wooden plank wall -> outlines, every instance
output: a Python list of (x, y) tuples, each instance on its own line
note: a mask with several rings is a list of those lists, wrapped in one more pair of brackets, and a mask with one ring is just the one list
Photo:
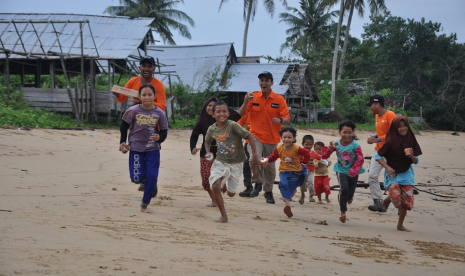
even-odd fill
[[(19, 89), (23, 92), (23, 97), (25, 101), (29, 101), (32, 107), (45, 109), (56, 112), (61, 112), (72, 113), (69, 97), (66, 89), (55, 89), (23, 87)], [(108, 113), (114, 110), (115, 100), (112, 94), (108, 91), (102, 91), (96, 90), (96, 109), (97, 113)], [(74, 94), (74, 89), (72, 89), (73, 97), (73, 101), (76, 101)], [(121, 108), (121, 105), (117, 104), (118, 112)], [(78, 93), (78, 99), (80, 102), (80, 93)]]

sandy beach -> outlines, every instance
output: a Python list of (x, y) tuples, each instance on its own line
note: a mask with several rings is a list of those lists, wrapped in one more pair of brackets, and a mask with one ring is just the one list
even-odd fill
[[(393, 206), (385, 213), (371, 213), (366, 207), (372, 203), (369, 189), (357, 188), (354, 202), (349, 207), (347, 224), (339, 222), (339, 208), (336, 191), (332, 191), (330, 204), (298, 203), (298, 192), (292, 205), (294, 218), (287, 218), (283, 212), (284, 203), (280, 200), (278, 186), (274, 187), (275, 205), (266, 204), (262, 192), (258, 198), (224, 198), (230, 222), (224, 225), (212, 221), (220, 216), (218, 209), (205, 207), (209, 200), (208, 195), (201, 186), (198, 156), (192, 156), (189, 151), (190, 130), (169, 130), (166, 142), (162, 145), (158, 195), (151, 204), (154, 214), (141, 213), (139, 205), (143, 193), (137, 191), (138, 186), (130, 182), (128, 168), (128, 156), (118, 152), (119, 130), (86, 130), (82, 131), (38, 129), (26, 130), (0, 128), (0, 275), (390, 275), (465, 275), (465, 166), (462, 162), (465, 151), (465, 132), (455, 137), (451, 132), (422, 131), (415, 135), (423, 151), (419, 164), (415, 166), (416, 182), (419, 189), (444, 196), (433, 195), (421, 191), (415, 198), (414, 209), (407, 214), (405, 226), (414, 232), (408, 233), (396, 231), (397, 211)], [(298, 130), (298, 142), (306, 134), (312, 134), (317, 139), (327, 143), (337, 137), (337, 130)], [(356, 130), (365, 155), (373, 155), (374, 147), (365, 142), (370, 133)], [(331, 185), (337, 185), (335, 174), (331, 169)], [(367, 181), (366, 173), (360, 176), (359, 180)]]

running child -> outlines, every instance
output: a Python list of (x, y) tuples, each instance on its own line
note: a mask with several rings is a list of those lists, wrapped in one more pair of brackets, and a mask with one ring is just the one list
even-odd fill
[(216, 102), (213, 106), (213, 116), (216, 122), (208, 128), (205, 138), (204, 146), (206, 151), (206, 157), (208, 161), (213, 159), (209, 144), (216, 139), (217, 149), (217, 155), (211, 167), (210, 176), (209, 180), (215, 201), (221, 213), (221, 217), (215, 222), (228, 222), (228, 218), (225, 209), (223, 198), (221, 193), (227, 193), (231, 198), (235, 195), (240, 178), (243, 172), (243, 163), (246, 159), (242, 143), (242, 139), (248, 139), (253, 155), (250, 166), (253, 171), (259, 168), (258, 158), (256, 154), (256, 147), (252, 134), (235, 122), (227, 119), (229, 115), (228, 106), (223, 102)]
[[(314, 184), (315, 194), (317, 195), (319, 204), (323, 203), (321, 199), (321, 194), (325, 192), (325, 200), (329, 205), (330, 201), (329, 198), (329, 194), (331, 194), (330, 188), (329, 173), (329, 166), (331, 165), (331, 161), (324, 159), (314, 160), (315, 172), (314, 180)], [(314, 147), (316, 152), (319, 154), (321, 154), (323, 150), (327, 151), (327, 148), (322, 141), (316, 142)]]
[[(166, 139), (168, 130), (168, 121), (164, 111), (153, 104), (155, 97), (155, 88), (149, 84), (145, 84), (139, 88), (139, 96), (141, 103), (134, 105), (127, 109), (123, 116), (120, 128), (121, 136), (119, 150), (125, 154), (130, 146), (129, 166), (131, 182), (138, 184), (145, 180), (144, 194), (140, 205), (141, 212), (150, 213), (154, 212), (147, 208), (156, 190), (160, 164), (160, 144)], [(127, 138), (129, 145), (125, 144)], [(128, 128), (130, 133), (128, 138)]]
[[(399, 217), (397, 226), (397, 230), (409, 232), (412, 231), (404, 227), (403, 223), (408, 210), (413, 209), (414, 199), (413, 189), (415, 177), (412, 164), (418, 164), (419, 158), (417, 157), (423, 153), (409, 125), (407, 118), (403, 116), (398, 116), (393, 119), (386, 136), (386, 142), (376, 154), (375, 158), (381, 166), (385, 168), (385, 176), (384, 185), (389, 191), (389, 195), (384, 201), (384, 207), (387, 211), (391, 200), (395, 207), (399, 209)], [(386, 162), (382, 159), (386, 157)]]
[[(313, 150), (314, 144), (314, 139), (312, 135), (305, 135), (302, 140), (302, 144), (303, 148), (304, 148), (310, 152), (310, 160), (307, 164), (308, 173), (304, 181), (304, 184), (300, 187), (301, 195), (299, 201), (300, 204), (304, 204), (305, 197), (305, 193), (308, 189), (309, 193), (309, 202), (315, 202), (314, 195), (315, 197), (314, 180), (314, 173), (315, 171), (314, 160), (320, 160), (322, 155)], [(303, 160), (303, 156), (301, 156), (301, 160)]]
[(340, 123), (338, 127), (339, 133), (341, 138), (334, 141), (331, 141), (327, 151), (323, 150), (322, 157), (324, 159), (328, 159), (335, 150), (337, 155), (337, 162), (334, 166), (334, 170), (339, 176), (340, 191), (339, 194), (339, 201), (341, 214), (339, 219), (342, 223), (346, 222), (347, 205), (348, 201), (352, 202), (354, 195), (358, 179), (358, 175), (366, 171), (363, 167), (364, 159), (360, 145), (354, 138), (354, 131), (356, 127), (352, 121), (345, 121)]
[[(279, 172), (280, 182), (279, 187), (283, 200), (285, 203), (284, 212), (289, 218), (293, 216), (290, 204), (293, 194), (297, 187), (301, 186), (304, 182), (307, 172), (306, 166), (310, 159), (310, 152), (307, 150), (293, 143), (296, 137), (296, 130), (291, 127), (284, 127), (279, 132), (281, 137), (282, 143), (273, 151), (271, 155), (266, 158), (262, 158), (262, 162), (265, 166), (269, 163), (274, 162), (279, 159), (281, 160), (279, 168)], [(300, 156), (304, 156), (301, 162)]]
[[(210, 207), (216, 207), (216, 204), (214, 200), (213, 193), (210, 187), (209, 179), (212, 162), (206, 160), (205, 155), (206, 153), (203, 147), (197, 148), (196, 146), (200, 135), (202, 135), (202, 146), (205, 141), (205, 136), (207, 131), (210, 126), (216, 122), (213, 116), (212, 110), (213, 106), (218, 100), (215, 98), (210, 98), (206, 100), (206, 101), (201, 111), (197, 121), (192, 131), (190, 139), (190, 146), (191, 154), (195, 155), (200, 151), (200, 174), (202, 182), (203, 189), (208, 193), (211, 199), (211, 203), (205, 206)], [(229, 109), (229, 115), (228, 119), (235, 121), (239, 120), (241, 117), (235, 110)], [(215, 155), (217, 147), (216, 143), (214, 139), (210, 145), (210, 152)]]

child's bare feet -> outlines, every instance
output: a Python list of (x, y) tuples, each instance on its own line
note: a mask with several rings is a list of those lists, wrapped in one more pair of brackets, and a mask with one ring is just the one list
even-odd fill
[(221, 217), (216, 220), (215, 221), (215, 222), (222, 223), (227, 223), (228, 222), (228, 218), (226, 217)]
[(291, 207), (288, 205), (287, 204), (284, 208), (284, 212), (290, 219), (293, 215), (293, 214), (291, 210)]
[(319, 199), (318, 204), (322, 204), (324, 203), (320, 200)]
[(346, 217), (345, 213), (341, 213), (341, 214), (340, 218), (339, 218), (342, 223), (345, 223), (346, 221)]
[(309, 202), (315, 202), (315, 198), (314, 200), (313, 196), (310, 196), (309, 198)]
[(153, 214), (151, 213), (154, 213), (153, 210), (146, 208), (142, 208), (141, 206), (141, 212)]
[(326, 201), (328, 204), (332, 202), (328, 199), (330, 198), (326, 198)]
[(217, 207), (216, 203), (214, 202), (211, 203), (206, 205), (206, 207)]
[(305, 196), (303, 195), (302, 194), (299, 200), (299, 203), (301, 204), (305, 204), (304, 203)]
[(402, 225), (401, 226), (397, 226), (397, 230), (401, 231), (410, 232), (412, 231), (406, 228)]

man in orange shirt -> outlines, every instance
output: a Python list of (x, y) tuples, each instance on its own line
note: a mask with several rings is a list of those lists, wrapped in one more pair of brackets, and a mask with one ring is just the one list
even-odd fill
[[(158, 107), (164, 111), (166, 111), (166, 99), (165, 88), (164, 84), (153, 76), (155, 69), (155, 61), (153, 57), (149, 56), (145, 56), (140, 59), (140, 64), (139, 68), (141, 75), (137, 77), (132, 78), (126, 83), (125, 88), (137, 90), (143, 85), (147, 84), (151, 84), (155, 89), (155, 98), (153, 103)], [(127, 100), (128, 96), (122, 95), (117, 93), (113, 93), (118, 103), (122, 103)], [(136, 104), (140, 102), (136, 97), (132, 103)]]
[[(273, 77), (271, 73), (266, 71), (258, 75), (261, 90), (253, 92), (253, 98), (247, 92), (243, 103), (239, 110), (239, 114), (243, 116), (247, 113), (250, 125), (250, 131), (255, 139), (256, 149), (258, 157), (266, 157), (272, 154), (277, 145), (280, 141), (280, 136), (279, 132), (282, 124), (290, 124), (289, 110), (284, 97), (272, 91), (271, 87), (273, 84)], [(276, 171), (275, 164), (273, 163), (258, 171), (252, 173), (252, 182), (256, 183), (254, 189), (251, 191), (246, 188), (245, 193), (249, 193), (250, 197), (256, 197), (262, 189), (263, 184), (264, 195), (267, 203), (274, 204), (275, 202), (272, 192), (274, 182), (276, 175)], [(250, 160), (253, 156), (249, 150)]]
[(368, 179), (370, 190), (374, 203), (374, 204), (367, 207), (371, 211), (386, 212), (386, 211), (383, 205), (383, 197), (378, 178), (383, 167), (375, 160), (375, 154), (383, 145), (386, 139), (386, 135), (393, 120), (396, 116), (395, 113), (384, 108), (384, 97), (376, 94), (371, 96), (369, 101), (366, 105), (370, 107), (370, 109), (375, 116), (376, 128), (376, 136), (370, 136), (367, 140), (367, 144), (376, 144), (374, 153), (370, 162)]

